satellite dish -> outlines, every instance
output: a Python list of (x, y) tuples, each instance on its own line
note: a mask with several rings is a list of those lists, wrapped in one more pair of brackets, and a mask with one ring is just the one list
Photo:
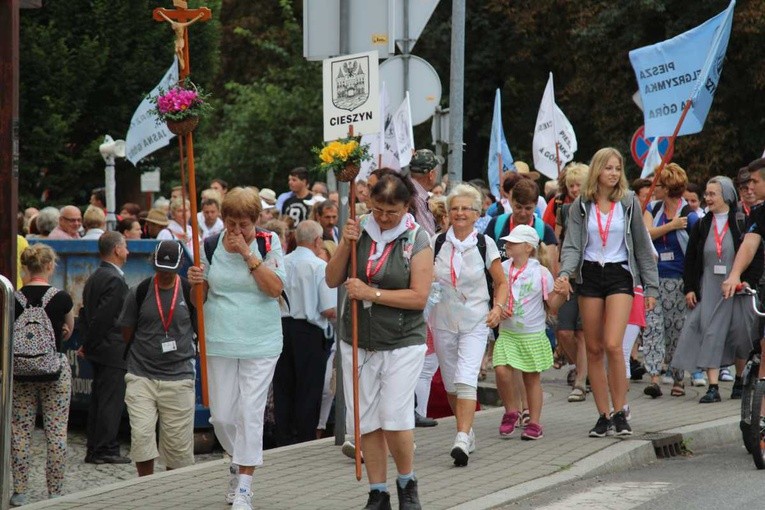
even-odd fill
[(126, 144), (124, 140), (113, 140), (110, 135), (106, 135), (103, 143), (99, 147), (99, 152), (105, 160), (108, 158), (124, 158), (126, 154)]

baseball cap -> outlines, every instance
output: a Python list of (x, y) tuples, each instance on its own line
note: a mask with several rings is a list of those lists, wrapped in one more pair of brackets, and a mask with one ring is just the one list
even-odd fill
[(156, 224), (162, 226), (168, 226), (169, 222), (166, 214), (158, 209), (154, 208), (149, 211), (145, 221)]
[(183, 248), (179, 242), (171, 240), (162, 240), (157, 246), (154, 253), (153, 261), (153, 265), (156, 270), (168, 272), (178, 272), (180, 268)]
[(528, 225), (518, 225), (506, 236), (499, 239), (503, 241), (513, 243), (526, 243), (530, 244), (535, 248), (539, 245), (540, 239), (535, 229)]
[(743, 186), (753, 179), (751, 179), (751, 174), (746, 166), (739, 169), (736, 179), (736, 186)]
[(444, 163), (444, 158), (436, 155), (429, 149), (421, 149), (416, 151), (409, 165), (410, 172), (419, 173), (427, 173), (434, 169), (438, 165)]

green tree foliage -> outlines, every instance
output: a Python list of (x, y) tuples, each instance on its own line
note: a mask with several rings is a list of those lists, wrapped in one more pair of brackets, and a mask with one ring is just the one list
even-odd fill
[[(143, 0), (116, 2), (105, 0), (72, 0), (65, 2), (46, 2), (42, 9), (22, 10), (20, 55), (21, 81), (20, 108), (20, 204), (35, 204), (46, 189), (51, 203), (86, 203), (90, 188), (103, 185), (103, 161), (97, 150), (105, 133), (117, 139), (125, 137), (133, 112), (143, 98), (156, 84), (173, 60), (173, 34), (167, 24), (153, 21), (150, 15), (158, 2)], [(211, 82), (216, 70), (219, 26), (213, 21), (193, 26), (190, 45), (193, 76), (202, 85)], [(166, 155), (159, 154), (158, 162), (168, 161), (165, 176), (178, 170), (169, 148)], [(129, 162), (119, 161), (117, 174), (133, 173), (136, 181), (138, 173)], [(215, 11), (218, 2), (204, 2)]]
[(278, 2), (259, 0), (254, 2), (224, 2), (222, 21), (224, 25), (222, 69), (231, 71), (222, 75), (218, 87), (222, 92), (218, 110), (219, 118), (203, 133), (199, 166), (207, 177), (220, 177), (234, 184), (243, 184), (282, 189), (286, 187), (288, 170), (298, 166), (313, 166), (315, 161), (309, 149), (322, 141), (321, 63), (307, 62), (302, 56), (302, 22), (299, 9), (300, 1), (282, 0)]

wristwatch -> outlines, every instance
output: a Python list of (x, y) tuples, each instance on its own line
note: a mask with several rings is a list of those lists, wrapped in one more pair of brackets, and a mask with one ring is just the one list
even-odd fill
[(375, 301), (379, 301), (381, 297), (381, 293), (378, 289), (376, 292), (375, 290)]

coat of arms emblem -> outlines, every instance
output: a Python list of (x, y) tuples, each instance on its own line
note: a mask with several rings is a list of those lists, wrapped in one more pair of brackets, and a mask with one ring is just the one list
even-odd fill
[(369, 97), (369, 57), (365, 56), (364, 57), (332, 62), (332, 100), (335, 107), (346, 110), (352, 111), (363, 105)]

